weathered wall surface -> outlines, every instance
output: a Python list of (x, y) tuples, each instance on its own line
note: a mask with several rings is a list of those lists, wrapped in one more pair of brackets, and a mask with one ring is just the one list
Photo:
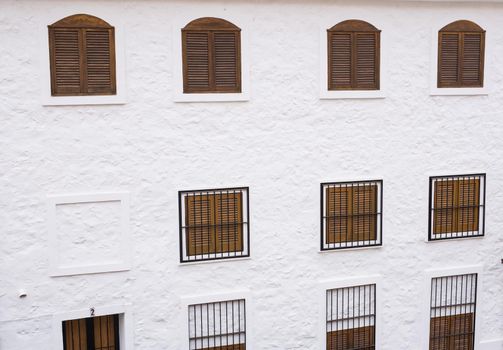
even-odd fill
[[(318, 334), (319, 320), (317, 283), (324, 279), (373, 274), (383, 275), (382, 320), (382, 350), (419, 349), (423, 335), (422, 271), (431, 268), (484, 264), (478, 312), (481, 340), (503, 339), (503, 266), (500, 262), (503, 243), (503, 123), (503, 54), (503, 4), (385, 2), (287, 1), (43, 1), (1, 1), (0, 6), (0, 259), (0, 350), (50, 350), (52, 314), (99, 305), (132, 304), (135, 348), (143, 350), (183, 349), (180, 296), (250, 289), (254, 298), (252, 350), (319, 349)], [(127, 85), (127, 104), (119, 105), (44, 107), (41, 102), (41, 57), (47, 55), (45, 26), (56, 18), (76, 13), (90, 13), (104, 19), (118, 18), (124, 35)], [(55, 278), (49, 277), (49, 249), (46, 212), (46, 195), (119, 190), (129, 191), (133, 261), (131, 271)], [(176, 103), (171, 99), (176, 74), (173, 70), (173, 23), (182, 18), (195, 18), (207, 15), (226, 18), (227, 14), (248, 33), (251, 99), (247, 102)], [(251, 259), (184, 266), (179, 265), (177, 190), (250, 186)], [(383, 76), (386, 80), (385, 99), (349, 100), (319, 100), (320, 31), (347, 18), (361, 18), (375, 24), (383, 33)], [(379, 178), (384, 180), (383, 248), (319, 254), (319, 182)], [(486, 96), (430, 96), (432, 32), (455, 19), (472, 19), (487, 30), (486, 83), (490, 93)], [(487, 172), (486, 238), (425, 244), (427, 234), (428, 176), (460, 173)], [(26, 299), (17, 298), (20, 287), (29, 291)], [(485, 349), (502, 349), (501, 343), (494, 342)]]

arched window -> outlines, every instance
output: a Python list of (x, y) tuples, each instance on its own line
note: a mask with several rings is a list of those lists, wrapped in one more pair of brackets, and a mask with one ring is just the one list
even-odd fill
[(368, 23), (360, 20), (347, 20), (337, 24), (328, 30), (328, 90), (378, 90), (380, 85), (379, 81), (380, 69), (380, 30)]
[(184, 93), (241, 93), (241, 68), (240, 45), (240, 29), (233, 24), (222, 19), (208, 17), (195, 20), (186, 25), (182, 30), (183, 73), (184, 87)]
[(110, 95), (116, 93), (115, 52), (114, 41), (114, 28), (104, 21), (94, 16), (83, 14), (77, 14), (64, 18), (49, 26), (49, 37), (51, 80), (51, 95), (56, 96), (83, 95)]
[(446, 26), (439, 31), (438, 46), (438, 88), (483, 87), (484, 50), (485, 42), (485, 31), (479, 26), (471, 21), (463, 20), (458, 20)]

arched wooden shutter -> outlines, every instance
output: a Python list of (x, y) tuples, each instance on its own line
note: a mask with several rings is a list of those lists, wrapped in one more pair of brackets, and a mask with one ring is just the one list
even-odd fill
[(190, 22), (182, 31), (183, 70), (184, 86), (184, 93), (224, 93), (241, 92), (240, 29), (231, 23), (221, 19), (213, 18), (203, 18)]
[(104, 21), (94, 16), (80, 14), (67, 17), (49, 26), (49, 38), (51, 73), (51, 92), (53, 96), (76, 95), (107, 95), (116, 93), (115, 52), (114, 41), (114, 28)]
[(328, 90), (378, 90), (380, 85), (380, 31), (369, 23), (357, 20), (348, 20), (338, 24), (328, 30)]
[(438, 88), (455, 87), (483, 87), (483, 76), (485, 37), (485, 31), (473, 22), (463, 20), (452, 23), (439, 30), (438, 71)]

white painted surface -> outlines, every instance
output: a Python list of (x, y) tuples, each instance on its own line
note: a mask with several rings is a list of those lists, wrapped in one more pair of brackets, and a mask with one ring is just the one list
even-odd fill
[[(1, 224), (0, 265), (0, 349), (5, 350), (52, 350), (52, 315), (87, 308), (91, 305), (131, 304), (135, 350), (183, 350), (184, 338), (180, 330), (181, 296), (249, 288), (254, 299), (254, 350), (318, 349), (319, 318), (316, 287), (321, 280), (373, 274), (382, 274), (382, 350), (421, 349), (423, 269), (479, 264), (484, 266), (479, 315), (481, 349), (499, 349), (503, 337), (502, 218), (503, 196), (503, 112), (503, 40), (501, 3), (300, 1), (247, 2), (243, 1), (1, 1), (0, 5), (0, 220)], [(43, 107), (40, 100), (43, 52), (39, 39), (47, 35), (40, 23), (52, 23), (56, 13), (62, 17), (82, 12), (108, 17), (113, 14), (123, 20), (128, 103), (124, 105)], [(50, 254), (45, 201), (47, 194), (109, 191), (118, 188), (131, 192), (132, 267), (131, 271), (55, 278), (48, 277)], [(237, 13), (249, 23), (250, 101), (239, 103), (176, 103), (172, 98), (175, 81), (172, 26), (180, 16), (187, 18), (193, 13)], [(250, 185), (251, 259), (210, 264), (179, 265), (177, 190), (230, 187), (237, 185)], [(388, 43), (384, 70), (387, 75), (386, 99), (350, 100), (320, 100), (320, 26), (345, 18), (360, 18), (379, 25)], [(318, 254), (319, 246), (319, 182), (367, 179), (384, 178), (383, 248)], [(488, 96), (430, 96), (430, 64), (431, 32), (436, 23), (448, 23), (453, 18), (472, 19), (486, 28), (488, 49), (486, 82), (494, 87)], [(428, 221), (428, 176), (471, 173), (487, 172), (486, 238), (426, 244)], [(19, 289), (29, 290), (27, 298), (18, 298)]]

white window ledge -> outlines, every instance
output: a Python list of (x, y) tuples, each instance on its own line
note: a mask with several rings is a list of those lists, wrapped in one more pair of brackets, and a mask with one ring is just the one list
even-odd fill
[(372, 246), (357, 246), (349, 248), (339, 248), (323, 250), (319, 250), (318, 253), (322, 254), (329, 253), (336, 253), (334, 252), (340, 253), (346, 251), (368, 250), (373, 249), (380, 249), (384, 246), (380, 245), (376, 245)]
[(320, 98), (323, 99), (382, 99), (386, 97), (385, 93), (381, 90), (342, 90), (336, 91), (322, 90)]
[(184, 263), (179, 262), (179, 266), (186, 266), (204, 264), (225, 263), (247, 260), (251, 260), (251, 257), (247, 256), (249, 257), (238, 257), (234, 258), (218, 259), (210, 260), (196, 261), (192, 261), (182, 262)]
[(483, 96), (489, 94), (487, 87), (481, 88), (432, 88), (430, 94), (432, 96)]
[(48, 96), (44, 98), (42, 102), (43, 106), (69, 106), (76, 105), (74, 106), (83, 105), (115, 105), (126, 104), (126, 97), (119, 95), (103, 95), (101, 96)]
[(175, 102), (238, 102), (249, 101), (249, 94), (245, 92), (241, 93), (179, 93), (175, 94), (174, 99)]
[(456, 241), (462, 241), (479, 239), (479, 240), (484, 238), (486, 236), (484, 235), (479, 235), (475, 236), (467, 236), (456, 238), (439, 239), (429, 240), (426, 237), (425, 242), (428, 243), (449, 242)]

